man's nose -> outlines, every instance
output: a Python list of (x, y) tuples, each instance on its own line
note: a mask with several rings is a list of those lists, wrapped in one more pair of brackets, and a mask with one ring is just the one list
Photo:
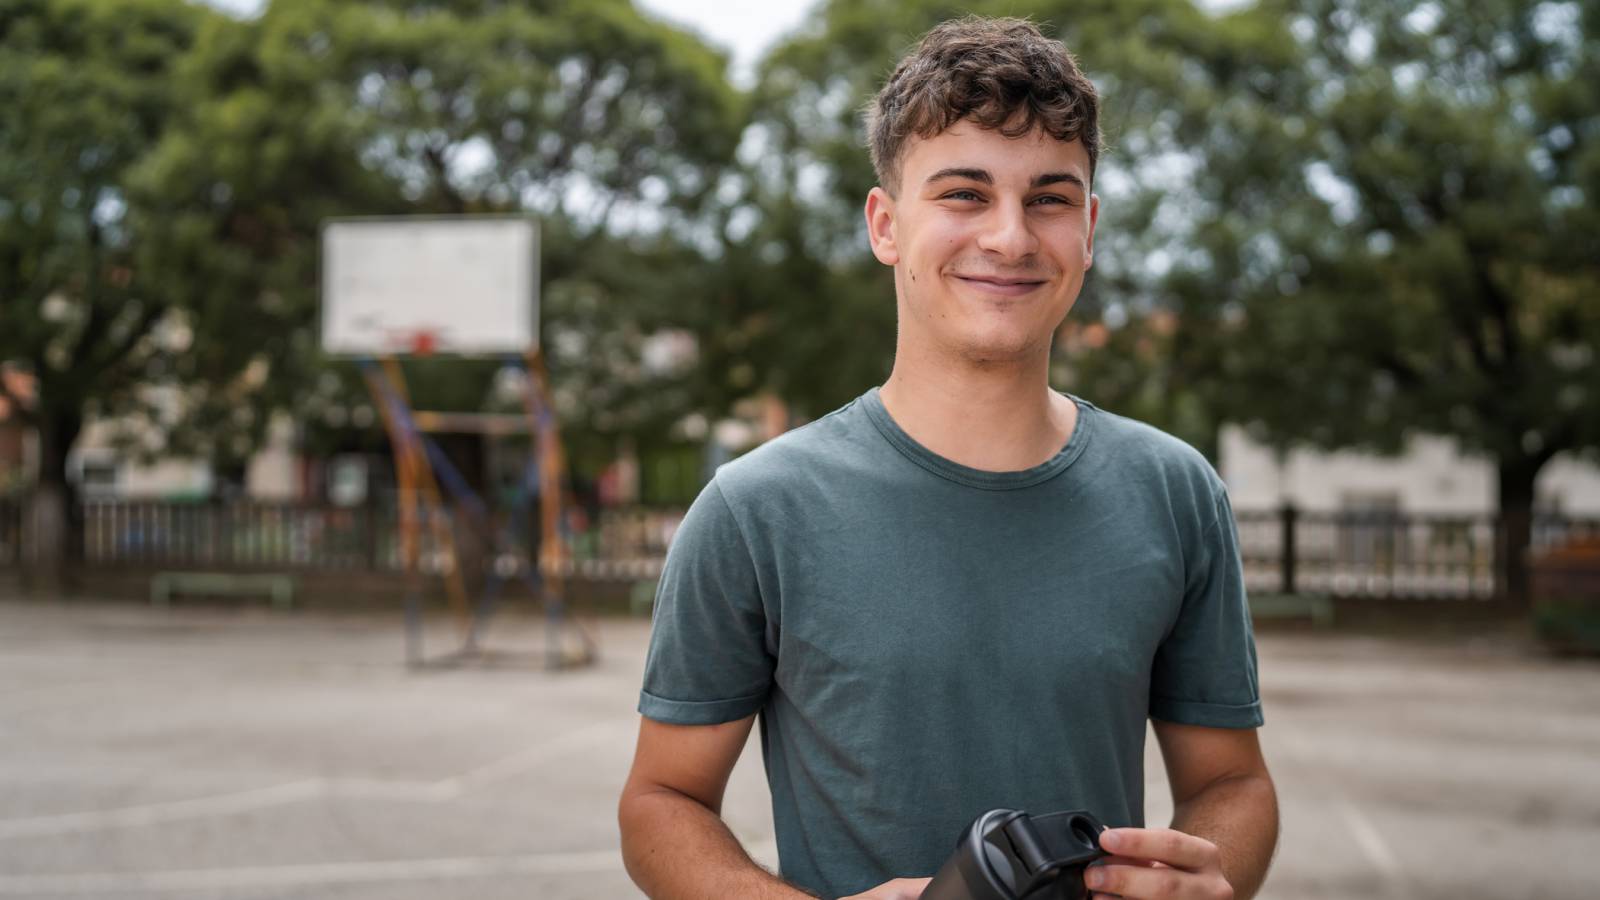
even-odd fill
[(1037, 251), (1039, 243), (1028, 221), (1024, 205), (1020, 202), (1000, 202), (993, 205), (989, 214), (985, 219), (978, 243), (981, 249), (1009, 260), (1021, 259), (1032, 255)]

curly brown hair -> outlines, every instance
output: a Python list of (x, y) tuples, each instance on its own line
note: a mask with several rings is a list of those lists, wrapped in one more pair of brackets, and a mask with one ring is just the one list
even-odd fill
[(1045, 37), (1034, 23), (1023, 19), (969, 16), (944, 22), (926, 34), (912, 53), (902, 59), (865, 111), (871, 157), (880, 185), (893, 195), (898, 192), (900, 162), (909, 136), (931, 138), (965, 119), (1009, 137), (1022, 137), (1038, 127), (1060, 142), (1081, 141), (1088, 155), (1091, 183), (1101, 147), (1097, 92), (1062, 42)]

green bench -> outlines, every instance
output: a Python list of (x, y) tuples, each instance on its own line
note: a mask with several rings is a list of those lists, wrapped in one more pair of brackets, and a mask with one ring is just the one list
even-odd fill
[(1248, 596), (1252, 620), (1309, 618), (1317, 627), (1331, 626), (1334, 618), (1334, 605), (1330, 596), (1319, 594), (1301, 594), (1261, 593)]
[(213, 596), (268, 595), (276, 608), (292, 609), (295, 581), (291, 576), (278, 574), (195, 572), (159, 572), (152, 579), (150, 590), (150, 602), (152, 606), (167, 608), (174, 594), (208, 595)]

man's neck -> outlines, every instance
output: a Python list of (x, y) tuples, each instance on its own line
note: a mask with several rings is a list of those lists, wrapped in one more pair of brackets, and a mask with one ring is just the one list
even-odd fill
[(897, 425), (921, 445), (951, 461), (984, 471), (1020, 471), (1043, 463), (1059, 452), (1073, 432), (1077, 419), (1076, 403), (1050, 389), (1048, 382), (1048, 358), (1022, 365), (932, 364), (931, 359), (921, 365), (898, 354), (894, 369), (880, 391), (880, 399)]

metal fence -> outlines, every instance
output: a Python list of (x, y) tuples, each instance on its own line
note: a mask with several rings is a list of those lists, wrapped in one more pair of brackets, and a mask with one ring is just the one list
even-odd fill
[[(317, 503), (90, 501), (83, 503), (81, 561), (88, 567), (393, 573), (402, 570), (397, 506), (390, 500), (352, 508)], [(1279, 509), (1236, 512), (1246, 583), (1250, 591), (1372, 597), (1485, 599), (1495, 596), (1502, 534), (1495, 517), (1313, 512)], [(592, 518), (576, 509), (567, 521), (572, 557), (567, 573), (576, 577), (642, 579), (655, 578), (684, 510), (680, 508), (607, 508)], [(445, 514), (444, 520), (424, 522), (424, 568), (437, 568), (428, 555), (435, 524), (451, 529), (458, 551), (468, 565), (505, 565), (508, 551), (533, 559), (537, 538), (530, 522), (517, 531), (521, 547), (508, 547), (503, 533), (497, 542), (463, 516)], [(1533, 523), (1533, 553), (1600, 534), (1600, 520), (1540, 515)], [(17, 566), (22, 560), (24, 497), (0, 497), (0, 566)]]
[[(1302, 512), (1289, 507), (1277, 510), (1236, 512), (1246, 583), (1249, 590), (1290, 594), (1312, 593), (1349, 597), (1490, 599), (1499, 589), (1497, 563), (1504, 550), (1504, 535), (1496, 517), (1355, 512)], [(1545, 515), (1534, 518), (1530, 551), (1533, 555), (1578, 539), (1600, 535), (1600, 520)]]
[(392, 511), (378, 506), (350, 508), (316, 505), (244, 502), (222, 504), (127, 501), (90, 501), (83, 504), (83, 560), (86, 565), (177, 568), (351, 570), (385, 571), (395, 567), (395, 531)]
[(24, 504), (22, 496), (14, 495), (0, 495), (0, 567), (13, 567), (21, 562), (21, 541)]
[[(399, 572), (402, 568), (398, 506), (391, 502), (355, 507), (291, 503), (184, 503), (129, 501), (91, 501), (83, 504), (82, 562), (87, 566), (195, 569), (354, 572)], [(654, 577), (683, 512), (677, 509), (620, 508), (603, 510), (593, 518), (575, 510), (570, 518), (571, 574), (593, 577)], [(507, 529), (505, 522), (486, 523), (474, 516), (420, 509), (422, 568), (435, 571), (440, 565), (439, 527), (448, 530), (457, 554), (480, 565), (504, 565), (507, 554), (529, 560), (536, 556), (537, 535), (528, 521)]]

